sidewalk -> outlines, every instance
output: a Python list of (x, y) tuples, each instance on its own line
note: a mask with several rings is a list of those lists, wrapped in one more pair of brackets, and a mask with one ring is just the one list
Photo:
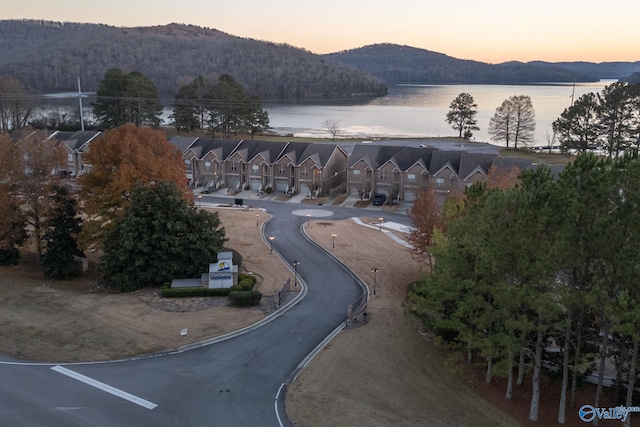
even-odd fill
[[(254, 190), (244, 190), (236, 194), (226, 194), (227, 188), (222, 188), (214, 192), (206, 194), (202, 192), (205, 187), (196, 187), (193, 191), (196, 198), (200, 195), (209, 195), (215, 197), (221, 197), (230, 199), (242, 199), (244, 205), (246, 201), (255, 200), (277, 201), (283, 203), (290, 203), (301, 204), (309, 198), (307, 194), (298, 193), (292, 196), (288, 196), (279, 191), (275, 191), (270, 194), (266, 194), (258, 195), (258, 191)], [(342, 203), (338, 204), (333, 204), (333, 198), (326, 204), (327, 206), (354, 207), (356, 203), (360, 202), (360, 197), (356, 196), (348, 195)], [(381, 206), (375, 206), (370, 204), (360, 208), (372, 211), (372, 215), (377, 215), (384, 216), (385, 209)], [(405, 213), (411, 208), (412, 203), (404, 202), (398, 207), (398, 212)]]

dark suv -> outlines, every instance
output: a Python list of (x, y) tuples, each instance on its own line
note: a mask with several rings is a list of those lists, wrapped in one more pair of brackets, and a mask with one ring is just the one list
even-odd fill
[(386, 195), (382, 194), (375, 194), (373, 198), (372, 199), (372, 204), (375, 205), (383, 205), (386, 201)]

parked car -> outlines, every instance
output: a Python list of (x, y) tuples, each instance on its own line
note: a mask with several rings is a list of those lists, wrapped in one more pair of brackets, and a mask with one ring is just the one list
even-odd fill
[(372, 199), (372, 204), (375, 205), (383, 205), (386, 201), (387, 198), (386, 195), (382, 194), (375, 194), (373, 198)]

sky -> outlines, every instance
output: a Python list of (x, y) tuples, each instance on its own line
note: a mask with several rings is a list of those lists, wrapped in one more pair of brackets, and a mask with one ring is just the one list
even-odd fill
[(636, 0), (540, 0), (525, 2), (514, 0), (322, 0), (180, 0), (171, 2), (143, 0), (68, 0), (7, 0), (0, 10), (0, 19), (40, 19), (65, 22), (99, 23), (122, 27), (161, 25), (172, 23), (188, 24), (217, 29), (236, 36), (287, 44), (321, 54), (356, 48), (377, 43), (393, 43), (431, 50), (457, 58), (493, 63), (509, 61), (580, 61), (599, 62), (640, 60), (640, 27), (637, 22), (640, 11), (640, 2)]

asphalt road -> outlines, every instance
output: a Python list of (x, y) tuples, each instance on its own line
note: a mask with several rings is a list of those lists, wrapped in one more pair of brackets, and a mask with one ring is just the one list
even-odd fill
[[(338, 219), (361, 215), (376, 217), (378, 213), (350, 208), (303, 205), (255, 200), (251, 204), (265, 209), (275, 217), (264, 226), (264, 234), (277, 236), (273, 243), (274, 249), (286, 262), (299, 261), (297, 272), (306, 285), (306, 293), (300, 302), (258, 328), (226, 340), (182, 351), (111, 362), (74, 364), (41, 364), (18, 361), (0, 355), (0, 426), (222, 426), (291, 426), (283, 410), (285, 384), (308, 354), (345, 320), (348, 306), (358, 299), (363, 290), (353, 275), (322, 250), (303, 236), (301, 229), (308, 217), (291, 214), (297, 210), (321, 210), (324, 216), (329, 210), (333, 215), (326, 219)], [(385, 219), (408, 224), (406, 215), (384, 212)], [(228, 199), (203, 196), (202, 203), (228, 203)]]

